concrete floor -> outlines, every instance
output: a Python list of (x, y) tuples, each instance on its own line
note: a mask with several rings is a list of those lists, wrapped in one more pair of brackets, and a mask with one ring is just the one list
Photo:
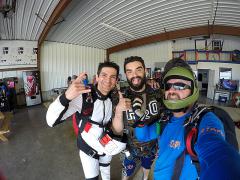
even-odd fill
[[(84, 177), (76, 145), (76, 138), (73, 132), (71, 121), (65, 122), (66, 123), (52, 128), (48, 127), (45, 120), (46, 108), (41, 105), (28, 108), (17, 109), (11, 122), (11, 132), (8, 136), (9, 142), (0, 142), (0, 170), (8, 180), (83, 180)], [(121, 173), (121, 164), (118, 156), (113, 158), (111, 171), (113, 180), (119, 180)]]
[[(6, 176), (8, 180), (79, 180), (83, 180), (84, 177), (76, 145), (76, 138), (73, 132), (71, 121), (65, 122), (65, 124), (59, 125), (54, 128), (48, 127), (45, 120), (46, 108), (42, 105), (27, 108), (17, 109), (11, 122), (11, 132), (8, 136), (9, 140), (8, 142), (0, 142), (0, 171)], [(111, 180), (121, 180), (121, 164), (119, 156), (115, 156), (112, 161), (111, 168)], [(228, 111), (235, 121), (240, 120), (240, 108), (224, 108)], [(133, 179), (140, 180), (142, 175), (139, 171)], [(240, 130), (237, 129), (238, 138), (240, 143)], [(209, 103), (207, 99), (204, 103)]]

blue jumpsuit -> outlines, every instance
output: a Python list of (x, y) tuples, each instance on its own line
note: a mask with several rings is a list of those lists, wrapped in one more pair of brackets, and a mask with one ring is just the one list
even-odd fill
[[(200, 172), (200, 179), (219, 179), (240, 179), (240, 157), (237, 151), (229, 144), (225, 141), (223, 124), (221, 122), (212, 112), (210, 112), (204, 115), (199, 127), (198, 139), (194, 147), (199, 159), (201, 169)], [(184, 120), (190, 116), (189, 114), (185, 114), (184, 116), (180, 117), (172, 117), (169, 122), (164, 129), (162, 134), (160, 138), (156, 131), (156, 123), (151, 126), (145, 126), (141, 128), (139, 127), (135, 129), (135, 134), (139, 141), (148, 141), (152, 139), (158, 138), (159, 151), (154, 170), (154, 180), (171, 180), (172, 176), (174, 172), (175, 163), (177, 159), (185, 149), (185, 145), (184, 128), (183, 126)], [(195, 166), (191, 163), (191, 159), (188, 153), (185, 157), (180, 177), (178, 178), (181, 180), (195, 180), (198, 176)]]

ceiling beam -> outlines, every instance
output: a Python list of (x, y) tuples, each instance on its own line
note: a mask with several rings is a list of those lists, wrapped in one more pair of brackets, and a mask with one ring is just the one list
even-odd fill
[(222, 26), (216, 25), (212, 26), (211, 25), (207, 26), (201, 26), (197, 27), (189, 28), (173, 31), (168, 32), (154, 35), (142, 38), (124, 43), (107, 49), (107, 58), (109, 61), (109, 55), (115, 52), (121, 51), (127, 49), (145, 45), (148, 44), (154, 43), (167, 40), (171, 40), (179, 38), (189, 37), (193, 36), (217, 34), (227, 35), (240, 36), (240, 27), (236, 27)]
[(37, 61), (37, 68), (40, 69), (40, 56), (41, 46), (47, 36), (47, 35), (52, 27), (53, 27), (55, 23), (58, 19), (64, 10), (69, 4), (72, 0), (60, 0), (58, 4), (52, 13), (47, 22), (38, 40), (38, 44)]
[(34, 71), (35, 70), (39, 70), (35, 67), (23, 67), (19, 68), (12, 68), (0, 69), (0, 72), (10, 71), (14, 71), (25, 70), (30, 70)]
[(60, 16), (61, 14), (67, 6), (72, 0), (60, 0), (58, 4), (51, 15), (46, 24), (38, 40), (39, 47), (42, 44), (51, 28), (55, 25), (54, 24)]

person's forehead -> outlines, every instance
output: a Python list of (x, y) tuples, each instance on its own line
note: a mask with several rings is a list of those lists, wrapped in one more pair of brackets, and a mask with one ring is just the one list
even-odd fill
[(180, 82), (185, 84), (189, 84), (190, 86), (191, 82), (192, 81), (189, 81), (181, 79), (170, 79), (166, 82), (169, 83), (175, 83)]
[(135, 62), (131, 62), (127, 64), (126, 65), (126, 69), (134, 69), (139, 67), (143, 67), (143, 64), (142, 63), (138, 61), (133, 61)]
[(102, 68), (100, 73), (104, 73), (110, 75), (117, 75), (117, 70), (115, 68), (111, 67), (104, 67)]

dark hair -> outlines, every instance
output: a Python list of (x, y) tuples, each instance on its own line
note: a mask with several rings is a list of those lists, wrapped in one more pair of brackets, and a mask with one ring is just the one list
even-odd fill
[(137, 61), (141, 63), (143, 66), (145, 70), (145, 65), (144, 61), (141, 57), (137, 56), (131, 56), (126, 58), (125, 57), (124, 66), (124, 72), (126, 72), (126, 65), (129, 63)]
[[(72, 75), (72, 78), (70, 79), (74, 80), (77, 79), (78, 76), (76, 75)], [(87, 74), (86, 75), (87, 77)]]
[(71, 81), (71, 76), (68, 76), (67, 81)]
[(169, 70), (175, 67), (182, 67), (187, 69), (193, 73), (193, 71), (189, 64), (186, 64), (188, 63), (184, 60), (180, 58), (174, 58), (170, 60), (169, 60), (165, 66), (164, 69), (163, 76), (161, 77), (164, 77)]
[(116, 78), (118, 78), (119, 72), (119, 66), (115, 63), (110, 61), (106, 61), (102, 63), (99, 63), (98, 69), (97, 72), (98, 77), (100, 73), (102, 69), (102, 68), (106, 67), (110, 67), (116, 69), (117, 73)]

